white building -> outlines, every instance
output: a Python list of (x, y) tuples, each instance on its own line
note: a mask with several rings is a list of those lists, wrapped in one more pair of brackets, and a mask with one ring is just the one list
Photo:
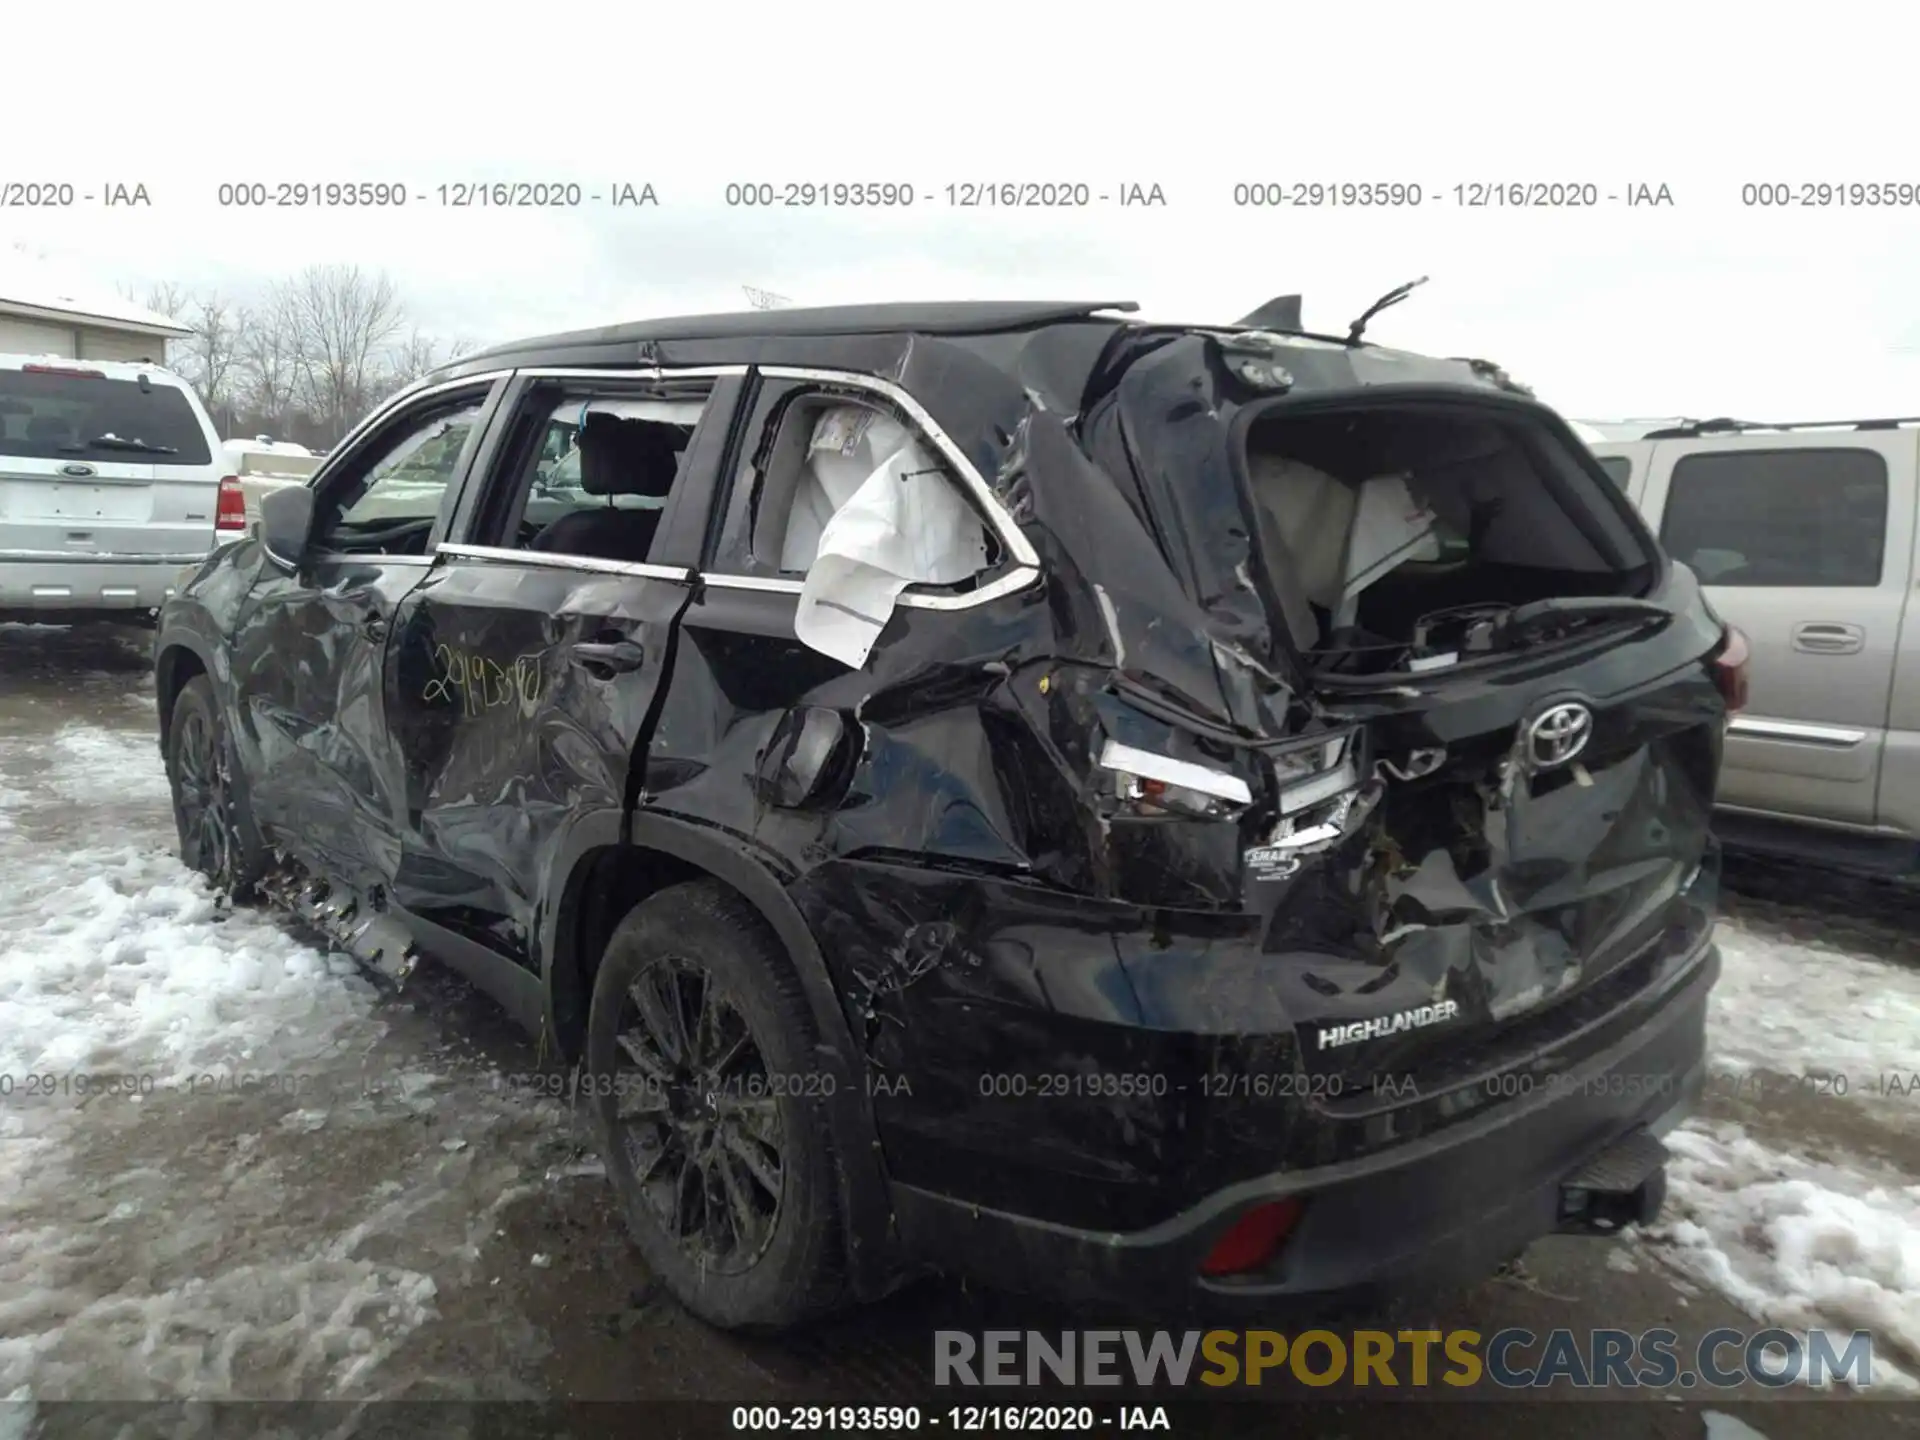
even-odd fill
[(106, 289), (76, 280), (48, 266), (15, 253), (0, 251), (0, 353), (50, 355), (72, 359), (91, 359), (165, 364), (167, 340), (187, 337), (192, 331), (174, 320), (127, 301)]

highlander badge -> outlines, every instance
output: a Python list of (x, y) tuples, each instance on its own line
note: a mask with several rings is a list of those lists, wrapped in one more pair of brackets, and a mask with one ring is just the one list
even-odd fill
[(1443, 1000), (1434, 1004), (1401, 1011), (1391, 1015), (1320, 1029), (1318, 1036), (1318, 1048), (1323, 1050), (1420, 1028), (1453, 1019), (1458, 1013), (1458, 1002)]

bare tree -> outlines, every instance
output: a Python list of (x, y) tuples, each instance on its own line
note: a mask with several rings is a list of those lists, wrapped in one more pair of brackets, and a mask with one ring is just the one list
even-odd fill
[(387, 372), (380, 387), (381, 395), (372, 398), (381, 398), (418, 381), (437, 368), (459, 358), (473, 349), (472, 342), (463, 340), (445, 343), (423, 332), (416, 326), (411, 331), (407, 339), (391, 351)]
[(282, 287), (280, 296), (294, 321), (299, 341), (295, 365), (308, 407), (336, 438), (372, 401), (383, 377), (386, 348), (404, 324), (403, 308), (392, 280), (384, 274), (368, 275), (355, 265), (312, 266)]
[(190, 336), (171, 342), (170, 363), (195, 386), (222, 432), (232, 430), (240, 397), (237, 391), (241, 378), (241, 353), (245, 312), (213, 291), (180, 300), (166, 311), (150, 300), (148, 308), (158, 310), (190, 328)]
[(163, 282), (149, 286), (143, 295), (137, 295), (129, 288), (123, 288), (122, 293), (130, 301), (164, 317), (182, 324), (191, 323), (186, 318), (193, 305), (192, 299), (184, 288), (172, 282)]
[(192, 383), (225, 435), (265, 433), (321, 446), (335, 443), (364, 411), (391, 393), (476, 348), (467, 339), (445, 342), (408, 323), (404, 307), (390, 278), (347, 265), (317, 266), (271, 287), (255, 304), (241, 304), (212, 291), (196, 292), (172, 283), (119, 290), (128, 300), (173, 318), (193, 333), (173, 343), (173, 365)]
[(301, 337), (298, 318), (290, 298), (281, 286), (268, 294), (265, 303), (249, 311), (240, 342), (243, 398), (250, 414), (273, 430), (282, 428), (298, 402), (301, 379)]
[(413, 383), (432, 371), (440, 362), (440, 346), (437, 340), (414, 327), (404, 342), (395, 348), (391, 357), (387, 383), (396, 390)]

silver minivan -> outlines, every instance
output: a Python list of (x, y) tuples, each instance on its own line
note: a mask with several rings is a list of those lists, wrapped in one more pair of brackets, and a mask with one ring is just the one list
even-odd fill
[(235, 534), (244, 532), (244, 508), (237, 523), (222, 511), (243, 505), (237, 483), (222, 486), (227, 473), (217, 433), (200, 401), (183, 378), (151, 364), (0, 354), (0, 619), (66, 623), (90, 619), (146, 622), (172, 592), (183, 569), (202, 561), (216, 542), (219, 519)]

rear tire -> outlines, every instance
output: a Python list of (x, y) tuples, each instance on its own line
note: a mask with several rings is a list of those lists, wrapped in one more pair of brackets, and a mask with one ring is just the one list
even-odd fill
[(168, 719), (165, 755), (182, 861), (236, 902), (248, 899), (267, 867), (268, 855), (252, 825), (241, 776), (224, 719), (207, 675), (196, 675), (180, 690)]
[(785, 1330), (837, 1307), (844, 1295), (843, 1232), (826, 1113), (836, 1078), (815, 1067), (813, 1017), (783, 948), (758, 914), (734, 892), (716, 881), (697, 881), (662, 889), (627, 914), (609, 942), (594, 985), (581, 1085), (593, 1108), (606, 1165), (635, 1241), (650, 1268), (691, 1312), (722, 1329)]

